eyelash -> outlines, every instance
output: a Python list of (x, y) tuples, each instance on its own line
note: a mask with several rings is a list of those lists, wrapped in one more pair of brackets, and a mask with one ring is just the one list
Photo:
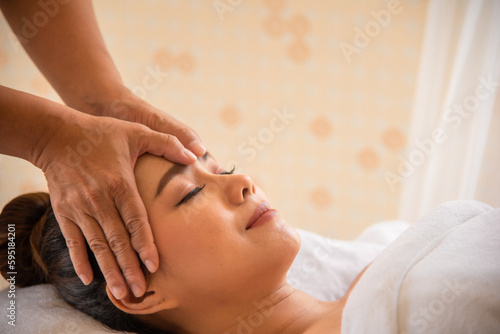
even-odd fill
[[(202, 187), (197, 187), (190, 191), (187, 195), (182, 198), (180, 202), (179, 202), (175, 205), (176, 207), (181, 205), (181, 204), (185, 203), (199, 193), (205, 186), (204, 184)], [(229, 171), (225, 171), (219, 174), (220, 175), (230, 175), (234, 173), (235, 168), (233, 165), (233, 168)]]

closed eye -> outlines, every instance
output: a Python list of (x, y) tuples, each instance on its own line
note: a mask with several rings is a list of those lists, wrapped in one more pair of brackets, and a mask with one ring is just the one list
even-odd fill
[[(185, 196), (175, 205), (176, 207), (181, 205), (181, 204), (185, 203), (199, 193), (206, 186), (204, 185), (201, 187), (197, 187), (192, 190)], [(218, 174), (220, 175), (230, 175), (234, 173), (235, 167), (234, 165), (233, 168), (229, 171), (225, 171), (221, 173)]]
[(233, 174), (235, 170), (235, 166), (233, 166), (233, 168), (229, 171), (225, 171), (221, 173), (218, 174), (222, 175), (228, 175)]
[(188, 193), (187, 195), (182, 198), (180, 202), (179, 202), (175, 205), (176, 207), (181, 205), (182, 204), (186, 202), (200, 192), (205, 186), (204, 184), (202, 187), (199, 187), (195, 188)]

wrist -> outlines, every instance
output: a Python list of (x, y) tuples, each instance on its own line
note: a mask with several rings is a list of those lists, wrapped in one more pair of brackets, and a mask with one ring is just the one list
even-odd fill
[(67, 105), (81, 112), (95, 116), (109, 116), (109, 107), (113, 101), (123, 99), (131, 93), (129, 89), (124, 86), (122, 82), (101, 82), (90, 89), (83, 90), (78, 96), (75, 101), (71, 101), (71, 103), (67, 103)]
[(121, 83), (109, 84), (107, 88), (102, 88), (96, 94), (88, 95), (82, 100), (85, 101), (85, 106), (80, 108), (75, 109), (94, 116), (101, 116), (110, 117), (131, 122), (143, 124), (156, 131), (160, 131), (157, 127), (158, 124), (162, 124), (164, 121), (165, 114), (154, 107), (136, 95), (129, 89)]
[(111, 117), (123, 120), (132, 121), (136, 121), (134, 111), (140, 108), (145, 102), (135, 95), (126, 87), (121, 84), (101, 90), (95, 94), (87, 95), (83, 100), (85, 104), (86, 113), (96, 116), (102, 116)]
[(99, 101), (93, 104), (93, 115), (110, 117), (131, 122), (141, 123), (151, 128), (152, 124), (156, 124), (156, 117), (160, 117), (162, 113), (130, 91), (127, 87), (123, 87), (112, 93), (102, 97)]
[(71, 134), (80, 131), (82, 124), (89, 124), (91, 117), (69, 107), (40, 97), (5, 87), (0, 86), (0, 153), (22, 158), (45, 171), (50, 162), (63, 154)]
[(72, 138), (77, 134), (82, 132), (91, 117), (66, 106), (61, 106), (63, 110), (53, 115), (48, 121), (42, 131), (37, 144), (33, 149), (30, 161), (44, 172), (51, 166), (59, 164), (66, 164), (63, 157), (68, 153), (65, 147), (72, 144)]

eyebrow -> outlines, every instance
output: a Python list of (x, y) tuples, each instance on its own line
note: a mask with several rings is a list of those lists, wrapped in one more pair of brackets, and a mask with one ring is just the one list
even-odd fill
[[(158, 186), (155, 197), (156, 200), (159, 197), (163, 190), (170, 181), (177, 176), (183, 173), (189, 166), (177, 164), (174, 164), (173, 166), (166, 171), (160, 180)], [(202, 156), (197, 159), (204, 162), (208, 159), (209, 155), (211, 158), (211, 156), (207, 150), (206, 153)]]

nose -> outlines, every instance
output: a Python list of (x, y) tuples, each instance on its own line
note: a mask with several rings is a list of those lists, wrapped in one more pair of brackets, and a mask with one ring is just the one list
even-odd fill
[(238, 205), (244, 202), (244, 201), (247, 196), (255, 194), (256, 190), (255, 185), (250, 177), (246, 175), (236, 174), (238, 175), (234, 175), (224, 176), (229, 182), (227, 183), (226, 194), (228, 202), (235, 205)]

